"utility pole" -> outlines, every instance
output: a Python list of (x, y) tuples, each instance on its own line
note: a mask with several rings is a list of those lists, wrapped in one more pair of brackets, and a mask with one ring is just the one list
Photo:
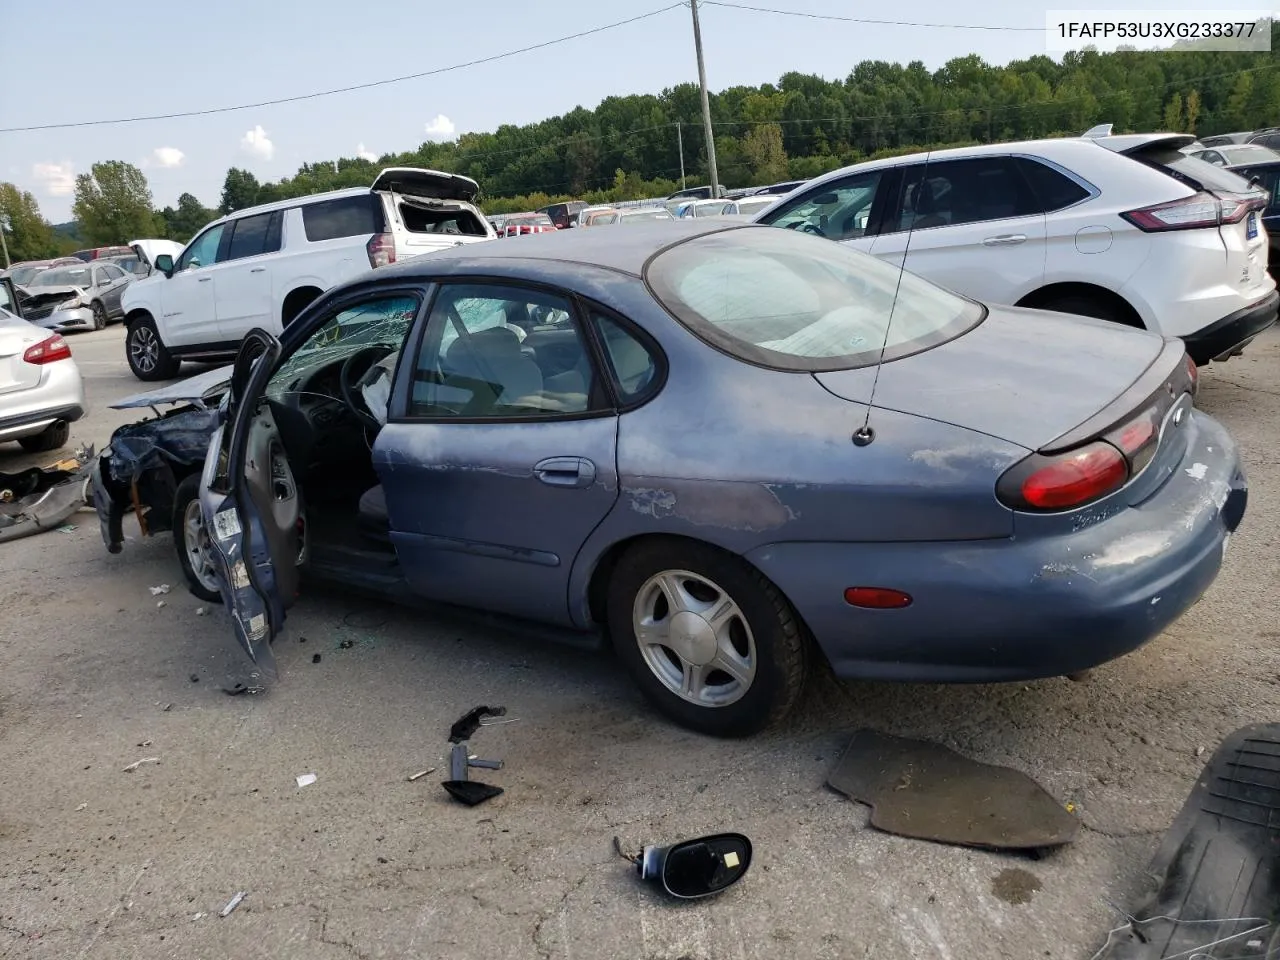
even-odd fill
[(10, 221), (8, 215), (0, 211), (0, 247), (3, 251), (4, 265), (6, 270), (11, 266), (9, 256), (7, 250), (7, 243), (4, 236), (5, 231), (10, 227)]
[(697, 0), (690, 0), (693, 23), (693, 29), (701, 95), (701, 101), (706, 140), (708, 166), (713, 197), (719, 197), (719, 186), (714, 141), (714, 134), (711, 118), (697, 5)]
[(677, 129), (678, 145), (680, 164), (681, 188), (682, 190), (686, 189), (686, 183), (682, 135), (682, 126), (680, 121), (676, 122)]

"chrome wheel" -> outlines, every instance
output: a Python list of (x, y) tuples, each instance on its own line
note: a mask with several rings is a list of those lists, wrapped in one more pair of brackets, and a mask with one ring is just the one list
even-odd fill
[(672, 693), (698, 706), (719, 707), (735, 703), (748, 692), (754, 679), (758, 662), (755, 640), (742, 610), (723, 588), (704, 576), (685, 570), (665, 570), (649, 578), (638, 591), (633, 605), (632, 625), (644, 662), (657, 679)]
[(204, 523), (199, 500), (194, 498), (185, 507), (183, 518), (183, 542), (192, 574), (201, 586), (216, 594), (221, 588), (217, 576), (212, 553), (212, 546)]
[(129, 339), (129, 349), (131, 358), (136, 369), (144, 373), (152, 373), (156, 368), (158, 363), (160, 346), (157, 336), (149, 326), (139, 323), (131, 329)]
[(91, 308), (94, 330), (100, 330), (104, 329), (107, 323), (107, 315), (105, 309), (102, 304), (98, 302), (94, 302)]

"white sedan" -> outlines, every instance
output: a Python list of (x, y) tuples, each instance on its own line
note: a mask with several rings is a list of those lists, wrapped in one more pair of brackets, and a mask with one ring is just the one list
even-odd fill
[(50, 451), (64, 446), (69, 438), (70, 424), (85, 415), (85, 401), (82, 377), (63, 336), (23, 320), (10, 282), (4, 279), (0, 284), (0, 442), (16, 441), (28, 452)]

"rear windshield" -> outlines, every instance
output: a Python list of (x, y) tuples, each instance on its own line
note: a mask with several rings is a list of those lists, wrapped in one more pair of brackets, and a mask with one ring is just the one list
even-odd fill
[(818, 237), (767, 227), (747, 227), (706, 234), (667, 248), (651, 260), (645, 276), (657, 299), (678, 319), (704, 340), (746, 361), (778, 369), (820, 371), (852, 368), (877, 363), (882, 351), (886, 361), (928, 349), (964, 333), (984, 318), (984, 308), (878, 259)]
[(619, 222), (625, 223), (630, 222), (641, 222), (649, 220), (668, 220), (672, 219), (671, 215), (663, 208), (654, 208), (650, 209), (633, 211), (624, 211), (619, 214)]
[(1173, 177), (1191, 188), (1236, 193), (1247, 193), (1250, 189), (1248, 182), (1235, 173), (1202, 160), (1182, 153), (1178, 150), (1165, 146), (1153, 146), (1137, 151), (1129, 152), (1130, 156)]
[(470, 236), (488, 236), (489, 234), (479, 216), (467, 210), (445, 209), (425, 209), (403, 201), (399, 207), (402, 220), (406, 229), (413, 233)]
[(1231, 148), (1224, 148), (1220, 151), (1230, 165), (1239, 165), (1250, 163), (1272, 162), (1280, 160), (1280, 153), (1267, 147), (1252, 144)]
[(87, 287), (91, 286), (90, 267), (72, 267), (48, 269), (39, 274), (30, 282), (29, 286), (78, 286)]
[(381, 196), (371, 193), (363, 195), (343, 198), (305, 205), (301, 208), (307, 241), (318, 241), (382, 233), (385, 229), (385, 220)]

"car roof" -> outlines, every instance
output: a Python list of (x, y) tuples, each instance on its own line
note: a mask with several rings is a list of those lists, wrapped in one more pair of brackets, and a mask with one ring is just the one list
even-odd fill
[(239, 219), (246, 216), (288, 209), (314, 203), (364, 195), (373, 194), (371, 187), (354, 187), (302, 196), (241, 209), (211, 222), (207, 226)]
[(774, 229), (746, 224), (730, 226), (712, 217), (698, 221), (665, 221), (632, 227), (625, 230), (602, 232), (569, 230), (530, 235), (519, 238), (519, 243), (501, 243), (491, 242), (463, 245), (409, 259), (377, 270), (376, 277), (398, 276), (404, 278), (461, 273), (458, 262), (465, 262), (467, 270), (486, 260), (519, 260), (572, 262), (639, 276), (646, 261), (662, 250), (696, 236), (732, 229)]

